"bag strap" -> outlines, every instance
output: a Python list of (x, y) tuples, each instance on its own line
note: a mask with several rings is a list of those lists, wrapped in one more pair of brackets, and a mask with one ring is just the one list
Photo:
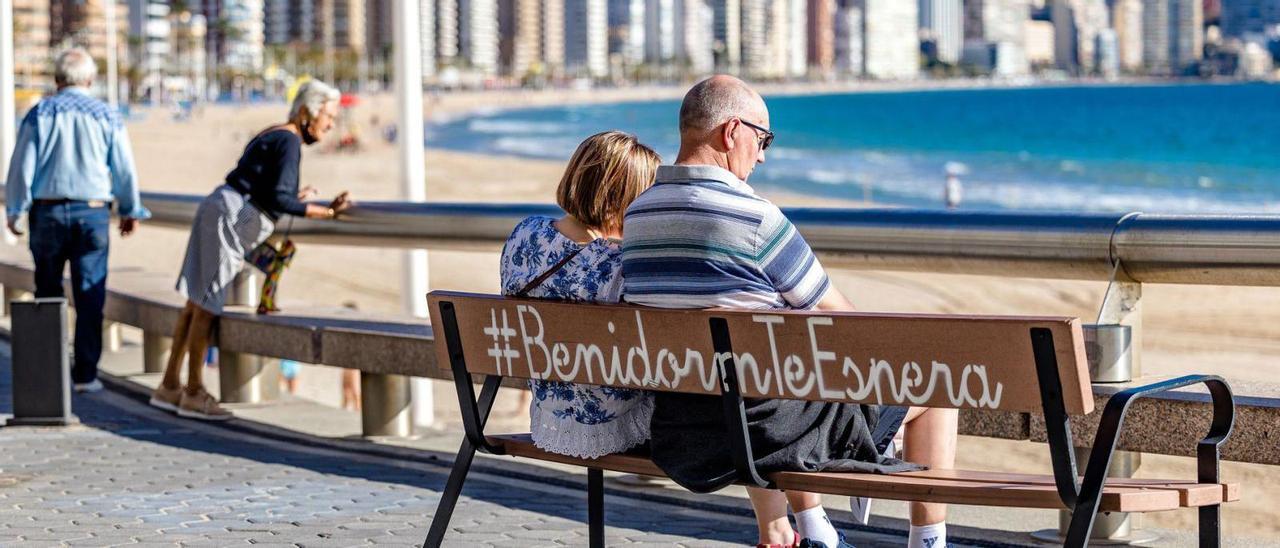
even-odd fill
[(559, 271), (586, 248), (590, 243), (583, 245), (566, 256), (554, 265), (524, 286), (522, 289), (516, 292), (514, 296), (522, 298), (527, 297), (529, 292), (539, 286), (548, 279)]

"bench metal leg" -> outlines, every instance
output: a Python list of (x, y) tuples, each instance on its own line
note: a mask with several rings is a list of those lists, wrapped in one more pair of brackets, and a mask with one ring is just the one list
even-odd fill
[(449, 524), (450, 520), (476, 452), (469, 442), (464, 439), (455, 459), (454, 465), (442, 494), (427, 537), (424, 543), (424, 548), (437, 548), (441, 545)]
[(603, 474), (601, 469), (591, 468), (588, 471), (588, 497), (589, 543), (592, 548), (605, 548), (604, 503)]
[(1220, 505), (1213, 505), (1211, 506), (1204, 506), (1199, 508), (1199, 546), (1202, 548), (1219, 548), (1221, 537)]

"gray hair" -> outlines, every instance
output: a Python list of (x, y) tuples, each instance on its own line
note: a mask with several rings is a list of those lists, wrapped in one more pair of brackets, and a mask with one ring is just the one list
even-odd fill
[(708, 78), (694, 85), (685, 96), (680, 111), (679, 129), (681, 133), (691, 130), (710, 131), (735, 116), (741, 117), (756, 113), (762, 102), (758, 95), (743, 82), (730, 76), (719, 75)]
[(91, 84), (97, 73), (97, 67), (95, 61), (87, 51), (80, 47), (74, 47), (60, 53), (56, 60), (55, 69), (55, 82), (61, 85), (83, 86)]
[(320, 80), (309, 80), (301, 85), (290, 107), (288, 120), (297, 120), (305, 107), (307, 114), (313, 117), (319, 113), (326, 103), (340, 100), (341, 96), (338, 90)]

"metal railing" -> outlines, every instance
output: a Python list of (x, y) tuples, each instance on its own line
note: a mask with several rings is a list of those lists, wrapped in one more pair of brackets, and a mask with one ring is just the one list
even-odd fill
[[(959, 212), (901, 209), (785, 208), (785, 213), (830, 266), (856, 268), (1100, 280), (1109, 280), (1116, 260), (1121, 264), (1117, 277), (1135, 282), (1228, 285), (1280, 285), (1280, 216), (1181, 216), (1134, 213), (1100, 214), (1027, 212)], [(300, 220), (291, 228), (293, 238), (321, 243), (408, 248), (455, 249), (495, 249), (519, 221), (532, 214), (560, 215), (560, 209), (552, 205), (383, 202), (361, 202), (338, 222)], [(143, 200), (154, 213), (152, 223), (189, 228), (201, 196), (144, 192)]]

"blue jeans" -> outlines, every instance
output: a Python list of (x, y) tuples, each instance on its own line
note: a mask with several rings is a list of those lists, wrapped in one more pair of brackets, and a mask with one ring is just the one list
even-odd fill
[(30, 245), (35, 265), (36, 298), (64, 297), (63, 278), (64, 267), (69, 261), (76, 318), (72, 380), (76, 383), (87, 383), (97, 379), (97, 366), (102, 352), (102, 331), (108, 261), (110, 208), (106, 206), (92, 207), (86, 202), (38, 203), (33, 205), (29, 215)]

